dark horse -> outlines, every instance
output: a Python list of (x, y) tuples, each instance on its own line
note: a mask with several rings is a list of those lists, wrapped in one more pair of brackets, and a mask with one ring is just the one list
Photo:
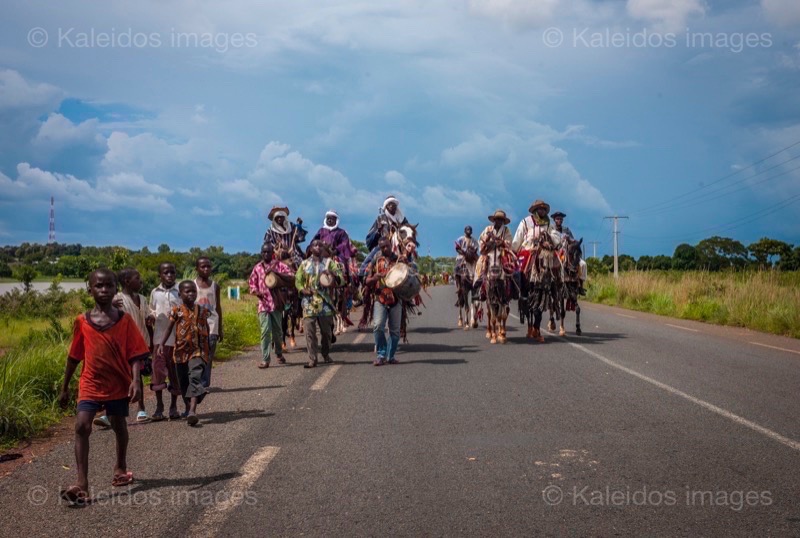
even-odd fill
[[(561, 289), (562, 285), (561, 272), (561, 264), (555, 252), (555, 247), (549, 234), (543, 234), (540, 243), (535, 247), (522, 272), (522, 294), (519, 301), (520, 320), (527, 323), (527, 337), (535, 339), (540, 342), (545, 342), (540, 329), (543, 311), (548, 310), (552, 312), (561, 301)], [(556, 316), (560, 312), (556, 311)]]
[(478, 327), (478, 318), (480, 306), (480, 300), (479, 296), (480, 286), (475, 284), (474, 280), (475, 272), (475, 264), (477, 260), (477, 253), (473, 250), (469, 250), (462, 263), (456, 266), (455, 273), (457, 300), (456, 306), (459, 308), (458, 326), (466, 329)]
[(558, 303), (554, 305), (556, 311), (552, 310), (548, 327), (551, 331), (555, 331), (555, 320), (554, 315), (560, 319), (559, 336), (567, 335), (564, 325), (566, 312), (574, 311), (576, 315), (576, 334), (581, 336), (580, 314), (581, 310), (578, 301), (578, 297), (581, 284), (580, 266), (582, 238), (578, 241), (571, 241), (567, 237), (565, 240), (561, 291)]

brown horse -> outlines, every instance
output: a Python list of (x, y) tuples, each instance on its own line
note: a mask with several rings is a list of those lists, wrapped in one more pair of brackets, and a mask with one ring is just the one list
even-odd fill
[(527, 337), (535, 339), (540, 342), (545, 342), (540, 330), (542, 314), (545, 310), (556, 311), (556, 315), (561, 314), (556, 309), (556, 305), (560, 304), (561, 288), (561, 263), (555, 252), (555, 246), (549, 234), (543, 234), (539, 243), (531, 255), (526, 269), (523, 273), (527, 292), (526, 300), (520, 299), (520, 310), (527, 322)]

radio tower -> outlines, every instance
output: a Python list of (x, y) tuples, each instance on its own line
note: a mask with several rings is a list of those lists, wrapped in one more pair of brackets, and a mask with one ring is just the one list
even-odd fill
[(48, 243), (56, 243), (55, 228), (55, 223), (54, 202), (54, 198), (55, 197), (51, 196), (50, 204), (49, 225), (49, 232)]

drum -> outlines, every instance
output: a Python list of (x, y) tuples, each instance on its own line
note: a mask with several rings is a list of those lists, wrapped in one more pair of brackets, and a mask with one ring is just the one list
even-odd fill
[(336, 278), (334, 274), (326, 270), (320, 273), (319, 282), (321, 287), (328, 288), (335, 287), (336, 283)]
[(294, 281), (291, 279), (279, 273), (273, 271), (267, 274), (264, 279), (265, 284), (268, 288), (273, 289), (284, 287), (294, 287)]
[(421, 291), (421, 284), (418, 275), (409, 265), (402, 263), (397, 263), (388, 271), (384, 279), (386, 286), (390, 288), (398, 299), (406, 301), (411, 301)]

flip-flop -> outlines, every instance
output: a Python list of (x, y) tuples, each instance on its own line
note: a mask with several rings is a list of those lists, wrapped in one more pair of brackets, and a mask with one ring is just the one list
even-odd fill
[(60, 491), (60, 497), (63, 501), (67, 502), (69, 506), (86, 506), (90, 501), (89, 494), (78, 486), (71, 486)]
[(170, 414), (169, 416), (169, 420), (171, 421), (176, 420), (180, 420), (183, 418), (180, 414), (176, 413), (174, 414)]
[(124, 474), (115, 475), (112, 480), (112, 487), (122, 487), (126, 486), (130, 484), (134, 481), (134, 477), (132, 472), (129, 471)]
[(163, 414), (163, 412), (155, 412), (151, 417), (151, 421), (156, 422), (165, 420), (166, 417)]
[(148, 414), (144, 411), (139, 411), (137, 414), (136, 418), (136, 422), (139, 423), (144, 423), (149, 422), (151, 421), (151, 417), (147, 415)]

